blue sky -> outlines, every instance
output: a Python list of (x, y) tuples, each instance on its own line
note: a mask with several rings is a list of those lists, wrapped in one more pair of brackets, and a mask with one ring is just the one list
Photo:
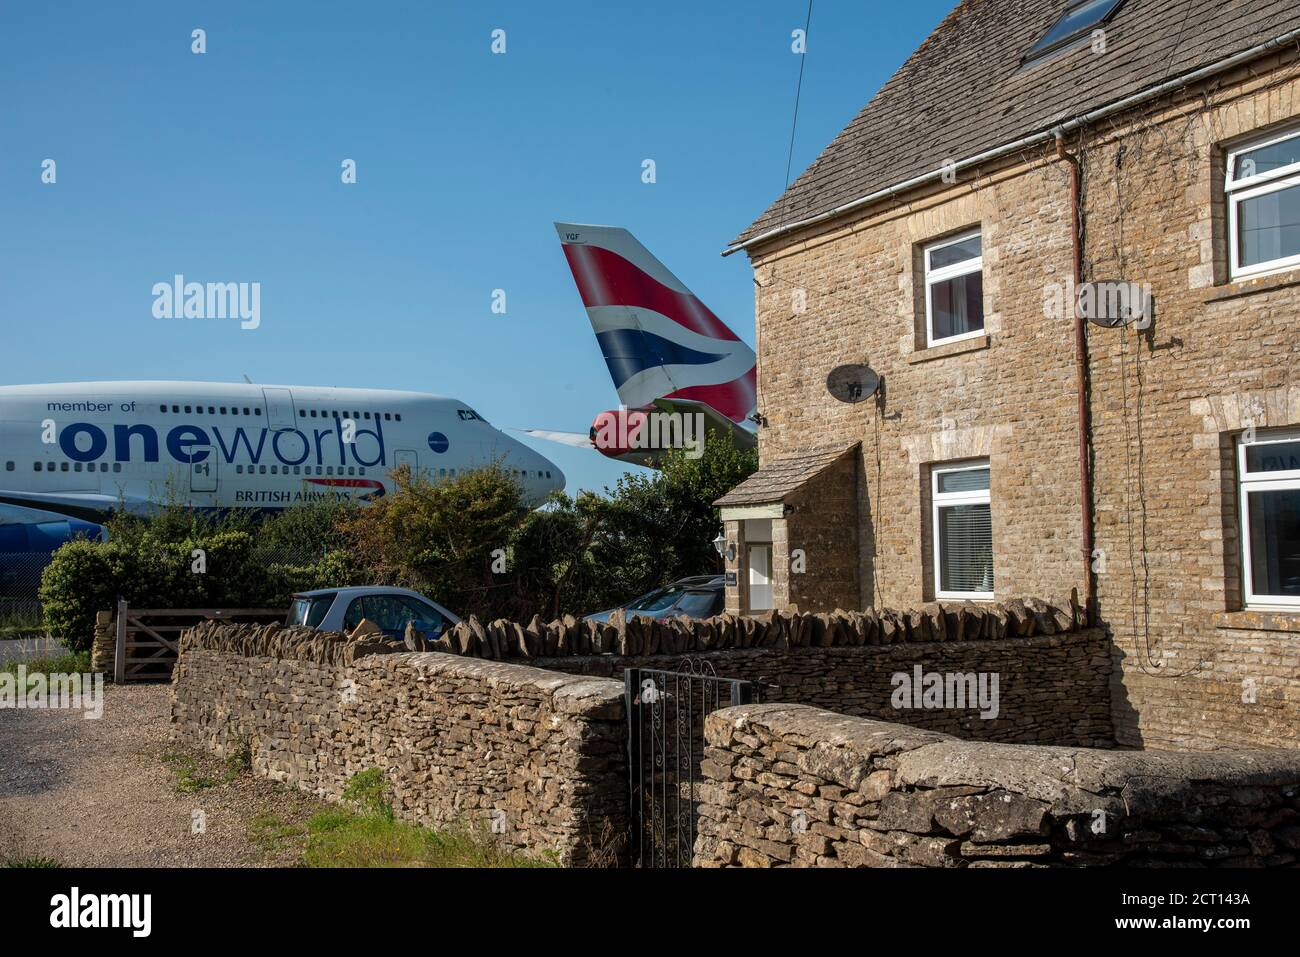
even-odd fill
[[(799, 58), (790, 50), (791, 31), (803, 25), (807, 3), (437, 3), (93, 2), (26, 4), (9, 0), (0, 10), (0, 302), (7, 383), (164, 378), (410, 389), (460, 397), (496, 425), (580, 431), (617, 400), (552, 228), (553, 220), (625, 225), (746, 341), (753, 342), (753, 281), (744, 255), (720, 258), (721, 248), (766, 207), (782, 188)], [(802, 170), (945, 15), (953, 0), (919, 0), (905, 5), (822, 1), (813, 8), (793, 173)], [(261, 326), (153, 319), (151, 286), (177, 273), (197, 281), (261, 282)], [(582, 450), (529, 442), (566, 470), (570, 490), (610, 485), (625, 468)], [(492, 289), (506, 290), (507, 314), (491, 313)], [(341, 162), (357, 162), (357, 184), (340, 183)], [(194, 28), (207, 31), (207, 53), (190, 52)], [(41, 163), (57, 162), (57, 184), (41, 184)], [(491, 32), (506, 30), (506, 54), (491, 53)], [(641, 163), (655, 160), (657, 183), (641, 183)]]

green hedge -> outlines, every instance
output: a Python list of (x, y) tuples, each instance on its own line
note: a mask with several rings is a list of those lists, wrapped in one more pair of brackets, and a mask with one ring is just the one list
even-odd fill
[(119, 596), (135, 607), (172, 608), (286, 607), (292, 592), (354, 583), (357, 570), (345, 552), (327, 552), (315, 563), (293, 564), (272, 561), (249, 531), (221, 531), (194, 533), (178, 541), (161, 541), (149, 534), (105, 542), (73, 541), (61, 547), (43, 573), (40, 594), (47, 629), (74, 650), (88, 649), (93, 638), (96, 612), (113, 609)]

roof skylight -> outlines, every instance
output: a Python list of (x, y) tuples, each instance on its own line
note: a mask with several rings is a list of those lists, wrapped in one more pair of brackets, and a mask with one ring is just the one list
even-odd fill
[(1083, 36), (1090, 34), (1092, 30), (1109, 19), (1122, 4), (1124, 0), (1075, 0), (1026, 54), (1025, 61), (1036, 60), (1069, 44)]

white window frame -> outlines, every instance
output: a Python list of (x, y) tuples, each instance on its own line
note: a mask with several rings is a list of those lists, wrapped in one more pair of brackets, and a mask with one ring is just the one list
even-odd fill
[(1300, 596), (1256, 595), (1253, 590), (1252, 551), (1250, 536), (1249, 492), (1300, 489), (1300, 469), (1260, 473), (1248, 473), (1246, 469), (1246, 450), (1251, 447), (1300, 440), (1300, 429), (1256, 433), (1254, 441), (1247, 442), (1244, 435), (1237, 440), (1237, 491), (1239, 503), (1238, 519), (1242, 549), (1242, 583), (1245, 606), (1250, 609), (1300, 611)]
[(1286, 130), (1265, 138), (1241, 143), (1230, 150), (1227, 157), (1225, 176), (1225, 200), (1227, 207), (1229, 227), (1228, 235), (1230, 278), (1234, 280), (1252, 278), (1300, 267), (1300, 254), (1280, 258), (1246, 266), (1240, 264), (1238, 205), (1241, 201), (1300, 185), (1300, 161), (1270, 172), (1235, 178), (1237, 160), (1240, 154), (1249, 152), (1300, 136), (1300, 127), (1291, 127)]
[[(940, 510), (944, 507), (971, 504), (984, 504), (990, 506), (990, 526), (991, 522), (991, 471), (988, 458), (941, 465), (931, 466), (931, 513), (932, 557), (935, 598), (943, 599), (993, 600), (994, 591), (982, 592), (974, 591), (968, 592), (943, 590), (942, 585), (942, 542), (940, 534)], [(990, 489), (940, 493), (939, 488), (939, 479), (941, 475), (964, 471), (981, 470), (990, 471)]]
[[(982, 273), (982, 230), (976, 229), (926, 245), (923, 249), (923, 262), (925, 287), (926, 343), (928, 347), (980, 337), (986, 334), (983, 304), (981, 296), (981, 328), (976, 331), (935, 339), (932, 321), (932, 287), (936, 283), (975, 273)], [(981, 236), (981, 255), (969, 260), (932, 270), (930, 265), (932, 252)]]

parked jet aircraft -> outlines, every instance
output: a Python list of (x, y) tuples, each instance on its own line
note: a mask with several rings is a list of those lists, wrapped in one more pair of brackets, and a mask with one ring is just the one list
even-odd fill
[(120, 505), (140, 512), (172, 499), (203, 509), (250, 508), (273, 510), (327, 496), (371, 501), (393, 487), (389, 471), (404, 464), (437, 482), (497, 461), (513, 473), (532, 505), (564, 485), (564, 474), (549, 460), (489, 425), (469, 406), (455, 399), (417, 393), (374, 390), (188, 382), (94, 382), (0, 387), (0, 505), (28, 507), (94, 523)]
[[(753, 447), (755, 434), (743, 425), (756, 411), (755, 354), (625, 228), (556, 223), (557, 233), (623, 408), (598, 414), (587, 434), (528, 429), (526, 434), (579, 447), (593, 447), (606, 456), (622, 461), (653, 465), (655, 449), (635, 448), (635, 435), (648, 412), (700, 413), (709, 432), (729, 432), (738, 447)], [(617, 442), (599, 441), (600, 434), (620, 436)]]

